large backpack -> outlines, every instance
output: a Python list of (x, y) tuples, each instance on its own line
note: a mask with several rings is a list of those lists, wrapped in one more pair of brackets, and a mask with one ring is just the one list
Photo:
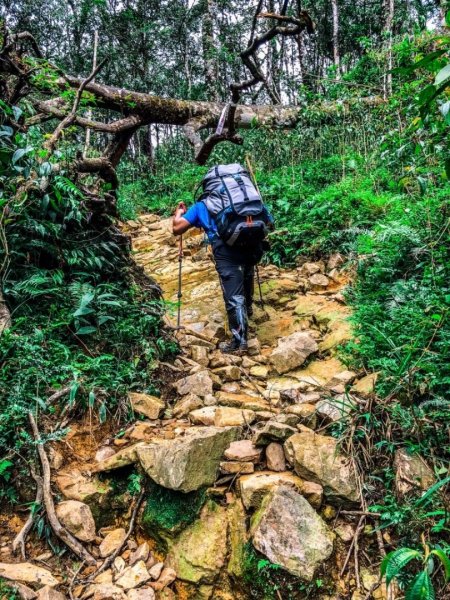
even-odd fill
[(240, 164), (217, 165), (208, 171), (202, 182), (203, 192), (199, 199), (205, 204), (210, 214), (216, 222), (219, 236), (229, 246), (239, 249), (250, 249), (256, 247), (266, 237), (271, 218), (258, 191), (252, 181), (248, 172)]

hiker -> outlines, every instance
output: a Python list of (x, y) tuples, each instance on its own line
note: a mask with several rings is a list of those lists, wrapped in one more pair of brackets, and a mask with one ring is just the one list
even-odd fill
[(273, 228), (273, 219), (262, 201), (261, 197), (248, 172), (239, 164), (213, 166), (202, 180), (203, 192), (194, 205), (187, 210), (184, 203), (180, 203), (173, 218), (173, 233), (180, 236), (191, 227), (196, 227), (204, 230), (211, 245), (215, 264), (219, 276), (228, 317), (229, 328), (232, 336), (230, 341), (219, 346), (222, 351), (228, 353), (242, 353), (247, 350), (248, 328), (248, 319), (253, 313), (254, 274), (255, 266), (261, 260), (266, 244), (265, 239), (268, 229)]

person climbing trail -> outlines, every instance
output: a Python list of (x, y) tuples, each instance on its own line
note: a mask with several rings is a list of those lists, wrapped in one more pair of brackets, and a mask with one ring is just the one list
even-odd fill
[(216, 165), (209, 170), (201, 182), (203, 192), (193, 206), (187, 210), (183, 202), (179, 204), (173, 218), (173, 234), (181, 235), (193, 226), (204, 230), (211, 245), (215, 264), (221, 284), (231, 335), (231, 340), (219, 346), (224, 353), (243, 353), (247, 351), (248, 319), (253, 313), (254, 274), (256, 266), (260, 261), (267, 246), (266, 235), (274, 225), (273, 219), (263, 202), (261, 196), (248, 171), (238, 163), (227, 165)]

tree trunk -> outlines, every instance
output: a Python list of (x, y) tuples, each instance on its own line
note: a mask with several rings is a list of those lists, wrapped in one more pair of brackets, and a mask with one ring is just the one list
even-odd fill
[(392, 95), (392, 71), (393, 63), (392, 59), (393, 35), (394, 6), (394, 0), (386, 0), (386, 18), (384, 32), (387, 39), (387, 50), (386, 71), (384, 77), (384, 99)]
[(332, 6), (332, 14), (333, 32), (332, 36), (333, 48), (333, 60), (335, 68), (336, 74), (336, 78), (340, 78), (340, 62), (339, 39), (339, 15), (338, 4), (337, 0), (331, 0)]
[(216, 57), (216, 51), (214, 41), (214, 0), (205, 0), (204, 5), (204, 9), (202, 21), (202, 47), (204, 67), (204, 74), (206, 90), (208, 99), (216, 102), (219, 98), (217, 86), (218, 73)]

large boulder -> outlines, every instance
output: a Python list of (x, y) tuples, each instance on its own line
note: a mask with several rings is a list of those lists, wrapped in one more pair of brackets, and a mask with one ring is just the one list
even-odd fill
[(139, 459), (146, 473), (158, 484), (164, 487), (185, 492), (189, 492), (214, 483), (222, 456), (226, 448), (239, 437), (240, 427), (191, 427), (184, 436), (170, 440), (161, 440), (157, 442), (140, 445), (137, 451)]
[(339, 451), (337, 440), (331, 437), (320, 435), (305, 427), (299, 426), (302, 430), (288, 439), (284, 446), (287, 459), (299, 476), (322, 485), (326, 496), (330, 502), (337, 501), (337, 502), (346, 501), (353, 503), (359, 501), (359, 493), (355, 473), (349, 459)]
[(58, 518), (63, 526), (78, 539), (85, 542), (90, 542), (94, 540), (96, 535), (96, 528), (93, 516), (89, 506), (81, 502), (73, 500), (68, 500), (60, 503), (56, 506), (56, 513)]
[(333, 551), (333, 542), (334, 536), (325, 523), (305, 499), (290, 487), (281, 486), (265, 498), (260, 508), (252, 519), (251, 528), (251, 534), (254, 547), (268, 558), (272, 563), (280, 565), (293, 575), (309, 583), (314, 577), (317, 568), (329, 558)]
[(203, 508), (199, 518), (185, 530), (181, 534), (167, 556), (165, 564), (174, 569), (179, 579), (195, 584), (210, 584), (214, 582), (224, 564), (227, 553), (227, 520), (226, 509), (210, 500)]
[(271, 363), (277, 372), (281, 374), (288, 372), (302, 365), (309, 356), (318, 350), (318, 346), (314, 338), (308, 332), (295, 332), (288, 336), (280, 339), (277, 346), (272, 352), (270, 356)]

